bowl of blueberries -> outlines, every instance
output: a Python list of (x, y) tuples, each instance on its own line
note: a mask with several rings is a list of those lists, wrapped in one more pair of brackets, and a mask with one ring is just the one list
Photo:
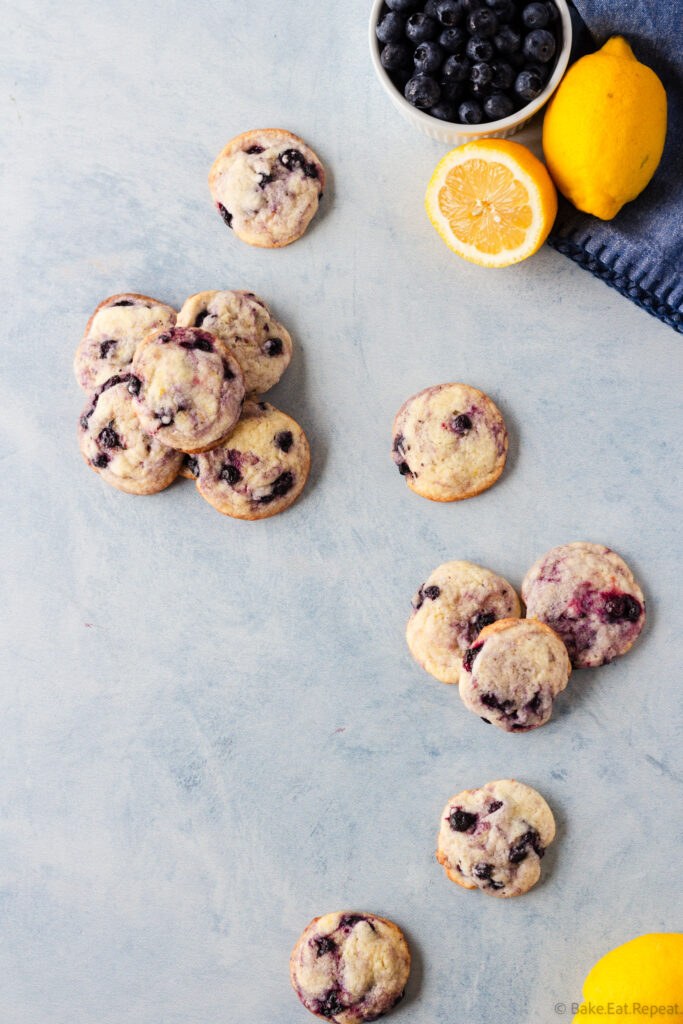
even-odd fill
[(520, 129), (549, 99), (566, 70), (571, 48), (571, 20), (566, 0), (374, 0), (370, 22), (370, 50), (376, 72), (395, 107), (422, 133), (441, 141), (457, 145), (482, 137), (508, 137)]

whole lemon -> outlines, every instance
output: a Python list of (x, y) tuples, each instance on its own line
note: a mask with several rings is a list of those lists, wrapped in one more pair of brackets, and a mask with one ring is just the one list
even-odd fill
[(582, 58), (570, 68), (550, 102), (545, 115), (543, 127), (543, 148), (547, 167), (558, 189), (579, 209), (605, 220), (613, 218), (625, 203), (635, 198), (649, 183), (661, 159), (666, 131), (667, 107), (666, 93), (657, 75), (647, 66), (637, 61), (624, 37), (616, 36), (608, 40), (600, 50)]
[[(573, 1024), (590, 1024), (612, 1020), (618, 1015), (620, 1020), (660, 1020), (679, 1024), (683, 1024), (683, 933), (655, 933), (641, 936), (613, 950), (596, 963), (588, 975), (583, 987), (584, 1002), (574, 1018)], [(650, 1008), (647, 1013), (642, 1007)]]

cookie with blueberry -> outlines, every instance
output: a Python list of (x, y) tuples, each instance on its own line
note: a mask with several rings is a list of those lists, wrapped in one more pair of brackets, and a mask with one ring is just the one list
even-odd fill
[(577, 668), (593, 667), (609, 663), (629, 650), (643, 629), (646, 617), (644, 596), (628, 566), (614, 551), (602, 545), (585, 542), (578, 542), (554, 548), (535, 563), (526, 575), (522, 584), (522, 595), (527, 607), (527, 616), (544, 622), (561, 637), (566, 646), (573, 666)]
[(480, 788), (459, 793), (449, 801), (443, 813), (438, 839), (437, 858), (451, 880), (468, 890), (477, 888), (494, 897), (505, 898), (517, 896), (526, 892), (539, 880), (541, 859), (555, 835), (555, 822), (549, 806), (540, 794), (529, 786), (514, 780), (499, 780), (485, 784)]
[(445, 683), (458, 683), (463, 657), (483, 628), (498, 620), (518, 617), (521, 613), (519, 600), (513, 588), (507, 581), (490, 570), (465, 561), (451, 561), (436, 568), (419, 588), (412, 601), (412, 612), (406, 631), (408, 647), (415, 660), (434, 677)]
[(113, 376), (98, 388), (84, 409), (79, 420), (78, 437), (80, 450), (87, 464), (112, 486), (129, 494), (154, 494), (168, 487), (178, 474), (184, 454), (165, 446), (145, 430), (139, 418), (135, 401), (139, 381), (132, 373)]
[(134, 293), (122, 293), (111, 296), (100, 303), (89, 320), (75, 356), (74, 371), (79, 385), (87, 391), (92, 391), (115, 374), (129, 372), (135, 350), (146, 335), (155, 330), (174, 327), (177, 315), (173, 308), (151, 297)]
[(262, 394), (277, 383), (289, 364), (292, 354), (292, 341), (288, 332), (271, 314), (266, 304), (251, 292), (241, 290), (203, 291), (188, 298), (178, 314), (177, 325), (206, 329), (220, 339), (229, 347), (242, 368), (247, 395)]
[(203, 329), (187, 327), (176, 327), (169, 330), (155, 332), (147, 336), (135, 352), (131, 370), (141, 383), (136, 398), (138, 413), (145, 429), (167, 446), (191, 453), (207, 450), (221, 442), (238, 422), (245, 395), (244, 379), (240, 365), (224, 342)]
[(249, 131), (230, 141), (221, 152), (212, 166), (209, 177), (210, 190), (215, 204), (225, 223), (243, 241), (255, 246), (274, 248), (290, 244), (302, 235), (316, 212), (324, 190), (325, 172), (319, 158), (300, 138), (284, 130), (265, 129)]
[(508, 434), (501, 414), (489, 397), (473, 387), (459, 383), (447, 383), (428, 388), (409, 398), (401, 408), (394, 421), (392, 457), (409, 487), (422, 496), (434, 501), (447, 502), (460, 500), (477, 495), (494, 484), (504, 469), (508, 446)]
[(410, 971), (411, 957), (405, 937), (396, 924), (375, 914), (354, 912), (334, 912), (313, 919), (297, 941), (290, 959), (290, 979), (298, 998), (311, 1013), (336, 1024), (357, 1024), (376, 1020), (393, 1008), (403, 995)]
[(301, 427), (289, 416), (267, 403), (247, 400), (238, 424), (223, 445), (196, 457), (197, 490), (220, 513), (239, 519), (255, 520), (269, 517), (283, 511), (295, 501), (304, 487), (310, 467), (310, 454), (307, 439)]
[(486, 721), (508, 732), (525, 732), (545, 724), (551, 716), (554, 700), (566, 687), (572, 670), (566, 648), (559, 636), (548, 626), (538, 620), (509, 618), (497, 621), (485, 627), (465, 654), (460, 674), (459, 693), (465, 706)]

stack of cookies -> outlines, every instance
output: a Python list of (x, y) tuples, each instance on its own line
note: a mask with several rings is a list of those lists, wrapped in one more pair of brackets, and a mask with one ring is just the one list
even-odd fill
[(86, 462), (111, 486), (131, 494), (153, 494), (167, 487), (179, 475), (196, 479), (198, 492), (216, 509), (231, 517), (250, 520), (270, 517), (291, 505), (304, 488), (310, 465), (309, 447), (303, 430), (293, 419), (259, 398), (281, 378), (292, 357), (292, 340), (287, 330), (272, 317), (266, 304), (249, 291), (206, 291), (190, 297), (179, 312), (155, 299), (135, 293), (117, 294), (103, 301), (91, 316), (76, 354), (74, 368), (78, 382), (90, 395), (79, 421), (79, 445)]

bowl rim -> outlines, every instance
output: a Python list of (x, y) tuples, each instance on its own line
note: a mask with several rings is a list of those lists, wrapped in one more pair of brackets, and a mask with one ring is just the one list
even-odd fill
[(474, 125), (468, 125), (440, 119), (433, 116), (409, 103), (392, 81), (380, 60), (380, 43), (376, 35), (376, 28), (381, 10), (385, 0), (373, 0), (370, 17), (369, 36), (371, 59), (376, 73), (383, 87), (396, 107), (411, 120), (426, 127), (433, 128), (440, 125), (442, 129), (457, 129), (459, 135), (477, 137), (495, 132), (502, 132), (530, 119), (548, 100), (559, 84), (567, 68), (572, 44), (572, 25), (567, 0), (553, 0), (560, 13), (563, 36), (563, 42), (552, 74), (544, 90), (535, 99), (506, 118)]

